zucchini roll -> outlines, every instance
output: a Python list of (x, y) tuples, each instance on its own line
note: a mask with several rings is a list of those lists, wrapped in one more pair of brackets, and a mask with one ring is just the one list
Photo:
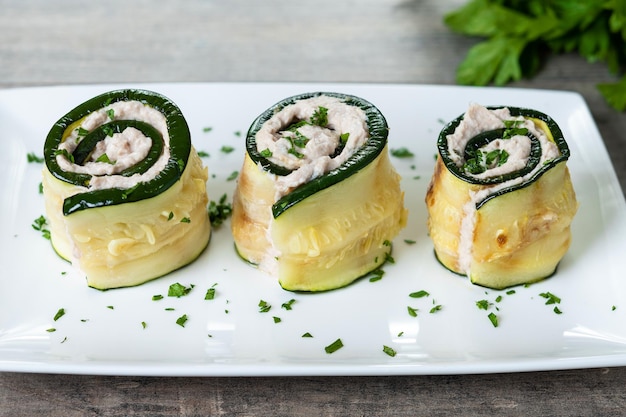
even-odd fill
[(399, 176), (390, 162), (387, 147), (388, 128), (385, 118), (375, 106), (360, 98), (343, 94), (315, 92), (286, 98), (268, 109), (253, 122), (246, 136), (246, 153), (233, 201), (232, 230), (237, 251), (241, 257), (277, 278), (283, 289), (295, 291), (323, 291), (342, 287), (382, 265), (389, 257), (392, 240), (406, 224), (407, 213)]
[(426, 203), (429, 215), (428, 226), (438, 260), (447, 268), (457, 273), (468, 276), (472, 283), (496, 289), (537, 281), (552, 275), (569, 247), (571, 238), (570, 226), (578, 206), (566, 162), (571, 153), (558, 125), (548, 116), (535, 110), (510, 107), (484, 107), (473, 103), (467, 111), (444, 127), (439, 136), (437, 144), (439, 153), (433, 176), (426, 195)]
[(138, 90), (116, 90), (94, 97), (72, 110), (55, 123), (47, 136), (44, 147), (43, 191), (53, 247), (59, 255), (69, 261), (86, 275), (88, 286), (104, 289), (137, 285), (166, 274), (193, 261), (207, 246), (211, 231), (207, 211), (208, 199), (206, 189), (207, 171), (191, 144), (189, 128), (179, 108), (167, 98), (153, 92)]

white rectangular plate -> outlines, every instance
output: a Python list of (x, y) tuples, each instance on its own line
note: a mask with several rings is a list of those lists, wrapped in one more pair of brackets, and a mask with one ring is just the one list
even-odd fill
[[(626, 365), (626, 293), (624, 241), (626, 234), (626, 204), (606, 150), (584, 100), (576, 93), (535, 90), (404, 85), (227, 83), (217, 84), (93, 85), (0, 90), (0, 270), (0, 371), (127, 375), (229, 376), (272, 375), (377, 375), (511, 372)], [(42, 195), (38, 193), (42, 164), (26, 163), (29, 151), (41, 156), (44, 139), (54, 122), (75, 106), (100, 93), (120, 87), (145, 88), (162, 93), (178, 104), (187, 118), (195, 147), (211, 155), (203, 159), (210, 171), (209, 194), (215, 201), (226, 192), (231, 199), (236, 182), (227, 180), (233, 171), (239, 170), (243, 161), (245, 133), (253, 119), (268, 107), (286, 96), (312, 91), (333, 91), (357, 95), (374, 103), (389, 120), (391, 149), (406, 147), (416, 155), (412, 158), (392, 159), (403, 180), (410, 222), (393, 244), (395, 264), (386, 264), (382, 281), (362, 279), (344, 289), (318, 294), (291, 293), (281, 289), (276, 281), (243, 262), (235, 253), (228, 222), (214, 231), (210, 245), (197, 261), (182, 270), (135, 288), (100, 291), (86, 287), (85, 279), (54, 254), (49, 242), (30, 226), (44, 212)], [(532, 286), (515, 288), (514, 294), (472, 286), (466, 279), (450, 273), (436, 262), (426, 228), (425, 192), (433, 169), (437, 136), (444, 123), (464, 112), (470, 102), (535, 108), (552, 116), (562, 129), (571, 149), (570, 167), (580, 206), (573, 225), (573, 243), (554, 277)], [(167, 297), (168, 286), (176, 282), (195, 288), (182, 298)], [(558, 315), (540, 294), (547, 291), (561, 298)], [(329, 355), (324, 348), (340, 338), (344, 347)], [(272, 305), (270, 312), (258, 312), (260, 299)], [(491, 302), (489, 312), (476, 307), (479, 299)], [(206, 291), (215, 284), (216, 298), (205, 301)], [(418, 299), (408, 295), (423, 289), (430, 296)], [(499, 324), (495, 328), (486, 315), (496, 313)], [(382, 351), (385, 345), (398, 352), (393, 358)], [(182, 315), (189, 317), (183, 328), (175, 322)], [(290, 311), (280, 306), (291, 299), (295, 300)], [(409, 316), (407, 306), (418, 309), (417, 317)], [(54, 322), (55, 313), (62, 308), (66, 314)], [(221, 152), (223, 145), (234, 147), (234, 153)], [(151, 298), (159, 293), (165, 297), (158, 302)]]

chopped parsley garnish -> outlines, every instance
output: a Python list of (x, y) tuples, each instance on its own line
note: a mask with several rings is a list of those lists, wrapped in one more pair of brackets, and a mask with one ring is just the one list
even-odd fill
[(416, 240), (408, 239), (404, 239), (404, 242), (407, 244), (411, 245), (416, 243)]
[(207, 133), (211, 131), (212, 131), (213, 128), (211, 127), (204, 127), (203, 130), (203, 132)]
[(176, 324), (177, 324), (182, 327), (185, 327), (185, 324), (188, 320), (188, 316), (185, 314), (181, 316), (176, 320)]
[(41, 216), (34, 220), (33, 224), (31, 225), (34, 230), (39, 231), (41, 232), (42, 236), (46, 239), (50, 240), (50, 232), (48, 228), (47, 220), (42, 214)]
[(208, 289), (205, 295), (205, 300), (212, 300), (215, 298), (216, 290), (214, 287), (212, 287)]
[(430, 309), (429, 313), (432, 314), (437, 312), (441, 310), (442, 309), (442, 305), (436, 305)]
[(159, 295), (153, 295), (152, 298), (153, 301), (157, 301), (162, 299), (164, 298), (163, 295), (157, 294)]
[(313, 337), (311, 333), (307, 332), (305, 333), (300, 337), (305, 338), (311, 338)]
[(227, 181), (232, 181), (236, 179), (238, 177), (239, 173), (239, 172), (235, 170), (227, 177)]
[(229, 146), (225, 145), (220, 148), (220, 152), (228, 154), (234, 151), (235, 150), (234, 147)]
[(282, 321), (281, 318), (274, 316), (273, 315), (273, 319), (274, 323), (280, 323)]
[(385, 262), (392, 264), (395, 264), (395, 260), (390, 253), (385, 253)]
[(480, 174), (488, 170), (502, 165), (507, 162), (509, 154), (506, 150), (498, 149), (487, 152), (479, 150), (470, 153), (470, 158), (466, 160), (463, 166), (464, 170), (469, 173), (475, 175)]
[(553, 310), (554, 312), (554, 313), (558, 314), (562, 314), (562, 311), (557, 307), (559, 306), (555, 306)]
[(338, 339), (331, 344), (325, 347), (325, 351), (327, 354), (331, 354), (342, 348), (344, 346), (341, 339)]
[(113, 305), (109, 305), (107, 306), (105, 307), (111, 310), (114, 310), (114, 306)]
[(396, 355), (396, 351), (390, 347), (385, 345), (383, 345), (383, 352), (392, 357), (395, 357)]
[(559, 304), (561, 301), (561, 299), (555, 295), (549, 292), (544, 292), (546, 293), (540, 293), (539, 295), (544, 298), (546, 299), (546, 305), (555, 304)]
[(498, 295), (495, 300), (496, 303), (500, 303), (501, 302), (503, 297), (500, 295)]
[(114, 131), (112, 127), (108, 125), (103, 125), (102, 129), (105, 134), (110, 137), (111, 137), (114, 135)]
[(492, 312), (488, 314), (488, 317), (494, 327), (498, 327), (498, 318), (495, 313)]
[(82, 127), (79, 127), (74, 130), (76, 131), (79, 138), (82, 137), (83, 137), (90, 133), (89, 132), (88, 130)]
[(317, 110), (316, 109), (310, 119), (311, 123), (311, 124), (316, 125), (322, 127), (324, 127), (328, 125), (328, 109), (324, 107), (320, 106), (319, 106)]
[(265, 150), (260, 151), (260, 155), (266, 158), (268, 158), (272, 156), (274, 154), (268, 149), (270, 148), (263, 149)]
[(347, 142), (349, 138), (350, 134), (349, 132), (345, 132), (347, 133), (342, 133), (339, 138), (342, 145), (345, 145)]
[(60, 155), (66, 158), (69, 162), (74, 163), (74, 159), (73, 155), (68, 152), (67, 149), (57, 149), (54, 153), (55, 157), (56, 156)]
[(615, 311), (617, 308), (614, 304), (611, 309), (611, 311)]
[(272, 306), (265, 301), (264, 300), (260, 300), (258, 304), (259, 310), (259, 312), (264, 313), (269, 312)]
[(105, 153), (104, 153), (98, 157), (95, 161), (96, 162), (100, 162), (107, 163), (113, 165), (115, 164), (115, 162), (110, 160), (107, 154)]
[(184, 217), (179, 221), (182, 223), (190, 223), (191, 221), (189, 217)]
[(65, 312), (64, 308), (60, 308), (55, 315), (53, 319), (55, 321), (56, 321), (61, 318), (61, 317), (65, 315)]
[(491, 304), (490, 304), (488, 300), (483, 300), (476, 301), (476, 306), (480, 309), (484, 310), (488, 310)]
[(143, 322), (142, 320), (141, 325), (144, 330), (147, 326), (147, 323), (144, 321)]
[(407, 310), (409, 315), (412, 317), (417, 317), (417, 312), (420, 311), (416, 308), (412, 308), (414, 307), (407, 306)]
[(168, 296), (171, 297), (175, 297), (179, 298), (188, 294), (193, 289), (194, 285), (190, 285), (190, 287), (187, 287), (179, 283), (171, 284), (168, 290)]
[(44, 162), (44, 158), (43, 157), (39, 157), (35, 154), (33, 152), (29, 152), (27, 155), (27, 159), (28, 163), (42, 163)]
[(514, 290), (510, 290), (506, 291), (506, 294), (508, 295), (512, 295), (516, 293), (516, 291)]
[(404, 331), (402, 331), (398, 333), (397, 336), (398, 337), (402, 337), (404, 333)]
[(393, 149), (390, 151), (392, 156), (399, 158), (410, 158), (414, 156), (414, 155), (409, 149), (405, 147), (402, 147), (397, 149)]
[(371, 271), (369, 275), (370, 275), (369, 282), (375, 282), (381, 280), (385, 273), (384, 270), (383, 270), (379, 268), (373, 271)]
[(110, 108), (111, 109), (106, 110), (107, 116), (108, 116), (110, 120), (114, 120), (115, 115), (114, 113), (114, 109)]
[(227, 202), (227, 194), (223, 194), (217, 203), (213, 200), (209, 203), (208, 212), (210, 221), (212, 226), (218, 226), (222, 224), (232, 213), (232, 205)]
[(409, 294), (409, 297), (414, 298), (420, 298), (427, 297), (430, 295), (427, 291), (423, 290), (419, 290), (421, 291), (414, 292)]
[(199, 157), (203, 158), (204, 157), (210, 157), (210, 154), (208, 152), (204, 151), (198, 151), (197, 153)]
[(528, 129), (520, 127), (520, 124), (522, 124), (525, 122), (522, 120), (506, 120), (502, 122), (504, 122), (505, 128), (502, 139), (509, 139), (517, 135), (521, 135), (523, 136), (528, 134)]
[(51, 333), (56, 331), (56, 328), (49, 328), (45, 330), (47, 331), (45, 332), (47, 332)]
[(237, 131), (233, 132), (235, 136), (240, 137), (241, 135), (241, 131)]
[(38, 186), (38, 190), (39, 194), (43, 194), (43, 184), (41, 181)]
[(173, 219), (174, 215), (174, 213), (172, 212), (170, 212), (167, 219), (169, 221)]
[(291, 299), (280, 306), (286, 310), (292, 310), (292, 306), (296, 301), (295, 299)]

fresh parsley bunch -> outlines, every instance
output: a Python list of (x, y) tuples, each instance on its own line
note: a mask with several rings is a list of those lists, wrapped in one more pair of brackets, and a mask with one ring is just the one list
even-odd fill
[[(492, 83), (499, 85), (535, 75), (547, 55), (568, 52), (577, 52), (590, 62), (605, 62), (612, 73), (621, 74), (626, 66), (626, 0), (471, 0), (464, 6), (446, 15), (443, 22), (452, 30), (461, 34), (488, 38), (470, 49), (467, 55), (457, 69), (457, 83), (471, 85), (485, 85)], [(622, 76), (621, 82), (599, 84), (598, 89), (612, 107), (621, 111), (626, 110), (626, 76)]]

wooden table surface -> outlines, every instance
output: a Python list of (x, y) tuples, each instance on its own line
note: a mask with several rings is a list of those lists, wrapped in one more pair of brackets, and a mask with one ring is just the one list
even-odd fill
[[(86, 2), (79, 0), (16, 1), (0, 0), (0, 88), (65, 84), (206, 81), (328, 81), (436, 84), (455, 84), (455, 68), (475, 40), (454, 35), (441, 23), (444, 13), (464, 3), (460, 0), (319, 0), (315, 2), (286, 0), (190, 0), (183, 2), (156, 0)], [(16, 373), (0, 373), (0, 416), (111, 416), (228, 415), (242, 416), (429, 415), (615, 415), (626, 413), (626, 367), (614, 368), (504, 374), (428, 376), (359, 377), (206, 378), (81, 376)], [(615, 80), (603, 64), (589, 64), (574, 54), (551, 58), (536, 78), (511, 85), (516, 87), (578, 91), (584, 96), (602, 135), (624, 190), (626, 183), (626, 115), (607, 107), (594, 85)]]

